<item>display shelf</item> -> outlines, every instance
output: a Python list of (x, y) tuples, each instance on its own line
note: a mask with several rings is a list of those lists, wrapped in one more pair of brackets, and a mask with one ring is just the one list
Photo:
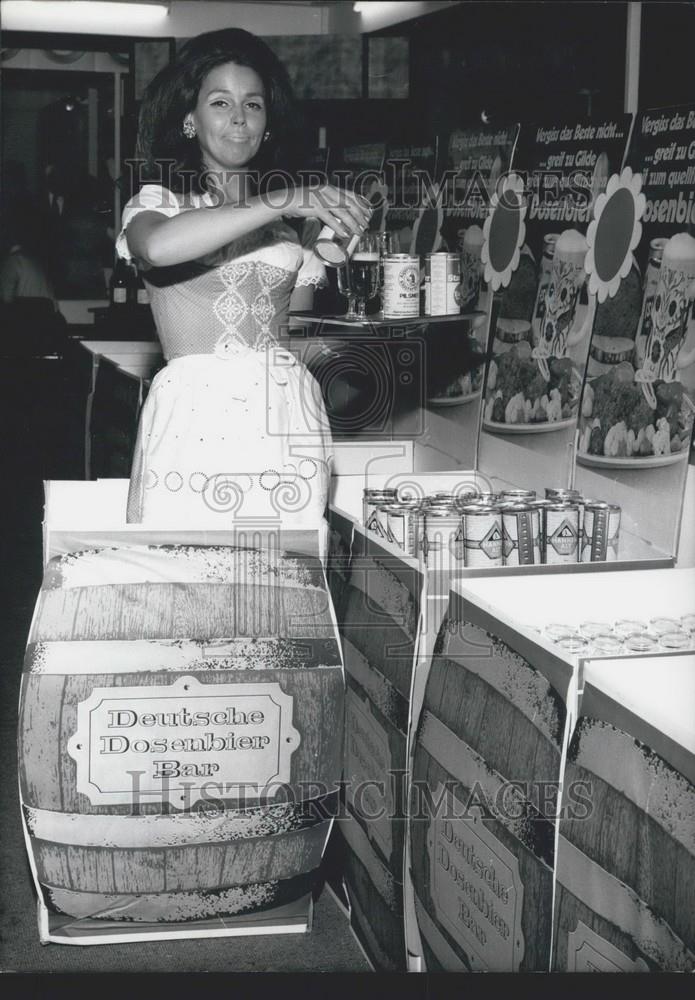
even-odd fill
[(468, 313), (434, 316), (425, 315), (414, 317), (384, 317), (382, 312), (369, 315), (363, 320), (347, 320), (344, 316), (336, 315), (324, 315), (305, 313), (290, 313), (289, 318), (290, 324), (295, 321), (309, 324), (313, 326), (322, 325), (343, 327), (348, 331), (368, 330), (375, 327), (392, 329), (397, 328), (409, 329), (424, 326), (436, 325), (444, 323), (467, 322), (474, 328), (485, 320), (485, 313), (477, 310)]

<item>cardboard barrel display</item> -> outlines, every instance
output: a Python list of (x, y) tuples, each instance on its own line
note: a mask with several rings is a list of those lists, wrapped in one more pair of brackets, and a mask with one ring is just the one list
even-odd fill
[(353, 537), (354, 523), (349, 517), (335, 510), (331, 510), (328, 523), (328, 553), (326, 569), (327, 581), (337, 620), (339, 624), (344, 620), (344, 613), (345, 601), (348, 590)]
[(553, 966), (556, 971), (644, 972), (651, 971), (695, 971), (695, 720), (695, 658), (691, 653), (596, 662), (587, 665), (580, 717), (568, 751), (558, 849)]
[(396, 557), (356, 527), (349, 580), (340, 625), (346, 674), (345, 750), (344, 763), (345, 809), (338, 826), (339, 842), (333, 846), (339, 854), (350, 906), (351, 926), (373, 967), (378, 970), (405, 970), (406, 958), (403, 895), (403, 878), (406, 790), (406, 749), (422, 576), (414, 561)]
[(414, 740), (409, 825), (411, 869), (416, 917), (427, 971), (540, 971), (549, 968), (554, 854), (555, 804), (567, 718), (566, 699), (572, 675), (571, 668), (521, 635), (513, 638), (514, 649), (499, 636), (507, 633), (486, 613), (452, 591), (449, 608), (440, 630), (426, 687), (422, 711)]
[(156, 928), (184, 922), (205, 928), (228, 918), (308, 904), (336, 807), (341, 765), (344, 685), (341, 657), (323, 570), (318, 559), (302, 553), (301, 532), (278, 535), (254, 533), (230, 546), (145, 545), (74, 552), (51, 559), (46, 568), (27, 647), (21, 695), (19, 731), (20, 790), (28, 849), (45, 921), (61, 913), (89, 924), (131, 922)]

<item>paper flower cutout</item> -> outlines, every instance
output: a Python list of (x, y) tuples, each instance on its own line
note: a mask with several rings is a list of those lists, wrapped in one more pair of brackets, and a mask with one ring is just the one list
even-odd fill
[(632, 255), (641, 238), (642, 228), (640, 220), (646, 208), (646, 197), (641, 193), (642, 177), (626, 166), (620, 175), (614, 174), (610, 177), (605, 191), (596, 198), (592, 219), (587, 230), (588, 250), (585, 261), (585, 268), (589, 277), (588, 286), (589, 293), (596, 294), (599, 304), (616, 294), (622, 279), (629, 274), (632, 264)]
[(501, 190), (494, 193), (491, 198), (489, 214), (484, 223), (483, 230), (484, 239), (481, 256), (484, 267), (484, 279), (494, 291), (509, 285), (512, 274), (519, 265), (521, 248), (524, 242), (526, 230), (524, 220), (527, 209), (522, 178), (511, 172), (504, 180)]

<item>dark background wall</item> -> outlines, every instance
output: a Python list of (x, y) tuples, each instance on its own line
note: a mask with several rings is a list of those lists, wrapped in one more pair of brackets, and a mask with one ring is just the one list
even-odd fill
[[(383, 138), (389, 132), (407, 136), (479, 123), (482, 111), (497, 122), (550, 120), (557, 117), (610, 116), (623, 111), (628, 3), (621, 2), (470, 2), (373, 33), (377, 36), (407, 37), (410, 49), (410, 99), (389, 101), (305, 102), (304, 109), (309, 127), (328, 126), (329, 142)], [(695, 2), (643, 2), (639, 107), (656, 107), (695, 101)]]

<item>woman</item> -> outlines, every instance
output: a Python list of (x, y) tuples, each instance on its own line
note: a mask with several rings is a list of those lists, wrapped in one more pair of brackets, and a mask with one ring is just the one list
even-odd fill
[[(343, 237), (365, 230), (370, 212), (356, 196), (328, 185), (310, 189), (268, 185), (268, 168), (277, 168), (283, 139), (292, 127), (290, 86), (284, 69), (264, 42), (237, 28), (201, 35), (184, 46), (174, 62), (156, 77), (145, 95), (140, 117), (139, 154), (148, 176), (160, 183), (146, 183), (124, 210), (118, 253), (142, 269), (167, 365), (155, 378), (143, 409), (130, 484), (127, 520), (179, 526), (229, 527), (242, 521), (274, 518), (284, 526), (320, 527), (328, 494), (332, 442), (319, 388), (308, 371), (281, 343), (293, 289), (305, 290), (323, 282), (323, 269), (314, 253), (303, 247), (284, 218), (321, 220)], [(293, 308), (306, 308), (308, 303), (294, 295)]]

